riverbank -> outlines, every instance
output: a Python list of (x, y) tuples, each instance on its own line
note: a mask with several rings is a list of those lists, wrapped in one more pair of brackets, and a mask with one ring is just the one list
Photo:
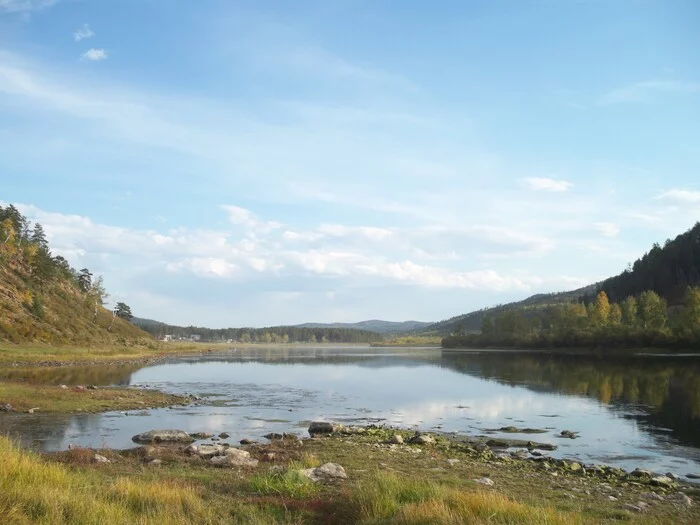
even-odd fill
[[(448, 524), (467, 523), (550, 524), (593, 523), (699, 523), (696, 488), (671, 481), (668, 485), (654, 483), (646, 474), (633, 476), (618, 469), (595, 469), (570, 461), (528, 460), (486, 447), (478, 447), (434, 435), (420, 443), (410, 444), (412, 431), (369, 427), (340, 431), (326, 437), (299, 440), (291, 436), (266, 443), (244, 445), (234, 455), (219, 441), (198, 450), (181, 445), (151, 445), (123, 451), (78, 449), (40, 456), (16, 449), (5, 438), (0, 440), (0, 514), (15, 522), (154, 523), (172, 522), (245, 523), (359, 523)], [(318, 470), (309, 470), (330, 463), (337, 464)]]
[(191, 402), (190, 398), (164, 393), (156, 390), (129, 388), (84, 386), (50, 385), (37, 385), (21, 382), (0, 382), (0, 411), (7, 412), (75, 413), (93, 413), (118, 410), (130, 410), (185, 405)]
[(106, 346), (84, 347), (45, 345), (26, 345), (0, 344), (0, 367), (15, 366), (65, 366), (99, 364), (119, 364), (151, 362), (156, 360), (215, 351), (221, 351), (231, 348), (232, 344), (214, 343), (164, 343), (153, 340), (136, 343)]

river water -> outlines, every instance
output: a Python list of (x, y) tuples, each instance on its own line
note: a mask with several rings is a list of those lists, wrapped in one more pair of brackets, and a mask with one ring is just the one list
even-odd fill
[[(15, 369), (0, 371), (0, 377), (55, 384), (127, 385), (156, 388), (176, 394), (192, 394), (202, 398), (191, 406), (138, 411), (72, 415), (28, 414), (1, 415), (0, 431), (21, 440), (25, 445), (45, 451), (64, 449), (70, 444), (95, 447), (127, 448), (133, 446), (131, 436), (151, 429), (176, 428), (191, 432), (230, 433), (229, 443), (244, 438), (259, 439), (268, 432), (294, 432), (303, 436), (310, 420), (326, 420), (349, 424), (380, 424), (467, 435), (523, 439), (556, 444), (560, 448), (551, 455), (596, 463), (612, 464), (629, 470), (639, 466), (661, 473), (700, 473), (700, 356), (629, 356), (621, 358), (492, 351), (442, 352), (438, 349), (298, 346), (257, 347), (164, 361), (151, 365), (68, 367), (56, 369)], [(546, 432), (532, 435), (505, 433), (495, 430), (507, 426), (538, 428)], [(579, 432), (579, 439), (565, 439), (558, 436), (563, 429)]]

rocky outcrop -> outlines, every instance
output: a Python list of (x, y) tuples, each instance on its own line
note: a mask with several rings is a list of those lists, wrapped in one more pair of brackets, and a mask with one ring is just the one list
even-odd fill
[(340, 431), (342, 429), (342, 425), (335, 424), (329, 422), (315, 421), (310, 424), (308, 431), (311, 436), (318, 434), (330, 434), (334, 432)]

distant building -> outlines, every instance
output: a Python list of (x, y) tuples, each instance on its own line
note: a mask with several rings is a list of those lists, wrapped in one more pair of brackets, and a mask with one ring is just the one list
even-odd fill
[(193, 334), (190, 336), (190, 340), (193, 341), (199, 341), (201, 338), (201, 336), (197, 334)]
[(162, 339), (162, 341), (168, 342), (173, 340), (173, 336), (171, 335), (164, 335)]

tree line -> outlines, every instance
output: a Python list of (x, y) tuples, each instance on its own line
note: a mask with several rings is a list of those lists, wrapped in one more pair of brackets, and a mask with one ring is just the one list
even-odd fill
[(700, 345), (700, 287), (686, 287), (682, 304), (669, 308), (665, 299), (652, 290), (646, 290), (635, 296), (631, 295), (618, 303), (610, 302), (607, 293), (601, 290), (588, 305), (578, 302), (555, 305), (544, 308), (513, 309), (483, 319), (480, 333), (457, 332), (443, 339), (443, 347), (478, 346), (563, 347), (587, 346), (592, 347), (654, 346), (676, 348), (687, 348)]
[(281, 326), (261, 328), (234, 328), (216, 329), (192, 326), (185, 327), (166, 324), (143, 319), (137, 319), (133, 322), (145, 331), (160, 339), (168, 335), (178, 339), (186, 339), (197, 335), (202, 341), (217, 342), (261, 343), (265, 344), (280, 343), (357, 343), (377, 342), (383, 339), (382, 335), (376, 332), (364, 330), (345, 328)]

